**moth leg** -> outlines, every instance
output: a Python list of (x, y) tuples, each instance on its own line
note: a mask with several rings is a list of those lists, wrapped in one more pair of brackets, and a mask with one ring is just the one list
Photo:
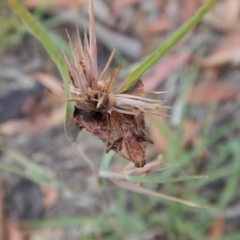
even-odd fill
[(122, 141), (123, 138), (121, 136), (119, 137), (112, 142), (111, 144), (109, 141), (107, 145), (106, 143), (106, 153), (107, 153), (114, 148), (115, 145), (121, 141)]
[(145, 130), (141, 130), (142, 133), (138, 133), (134, 131), (132, 131), (132, 134), (139, 139), (143, 141), (149, 142), (149, 143), (153, 144), (153, 142), (149, 136), (148, 135), (146, 131)]
[(153, 142), (144, 128), (140, 127), (139, 127), (138, 122), (135, 115), (133, 115), (135, 122), (137, 125), (140, 129), (140, 132), (142, 133), (137, 132), (136, 128), (132, 125), (133, 124), (129, 122), (133, 127), (133, 129), (131, 129), (132, 134), (136, 137), (142, 140), (150, 143), (153, 144)]
[[(146, 163), (146, 161), (144, 158), (141, 162), (137, 161), (136, 161), (132, 158), (130, 149), (129, 148), (127, 143), (125, 141), (125, 144), (129, 157), (130, 160), (134, 163), (135, 167), (140, 168), (144, 167)], [(141, 145), (138, 143), (139, 146), (143, 154), (144, 154), (144, 149), (142, 149)]]
[(130, 151), (128, 147), (128, 143), (127, 145), (125, 141), (124, 143), (127, 150), (128, 156), (129, 154), (129, 159), (133, 162), (134, 162), (134, 158), (133, 160), (132, 157), (130, 153)]
[(106, 113), (107, 125), (108, 126), (107, 130), (108, 132), (106, 142), (106, 153), (110, 151), (111, 150), (108, 150), (109, 141), (111, 129), (111, 123), (110, 122), (108, 113)]

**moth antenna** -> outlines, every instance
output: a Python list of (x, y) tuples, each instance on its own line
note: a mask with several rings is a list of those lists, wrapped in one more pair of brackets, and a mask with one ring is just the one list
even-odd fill
[(107, 123), (108, 129), (108, 133), (106, 141), (106, 153), (109, 152), (108, 148), (109, 140), (111, 125), (111, 123), (110, 122), (108, 113), (106, 111), (105, 115), (106, 114)]

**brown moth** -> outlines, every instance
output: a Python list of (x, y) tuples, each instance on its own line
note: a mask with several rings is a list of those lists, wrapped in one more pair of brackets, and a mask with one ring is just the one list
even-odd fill
[(69, 60), (64, 56), (68, 67), (71, 87), (72, 98), (66, 100), (74, 102), (75, 110), (73, 118), (75, 122), (96, 136), (106, 144), (106, 152), (113, 150), (125, 158), (135, 163), (136, 167), (143, 167), (145, 164), (145, 154), (146, 142), (152, 143), (152, 140), (147, 136), (145, 127), (144, 114), (148, 114), (161, 115), (162, 105), (162, 101), (149, 99), (144, 97), (144, 92), (142, 80), (138, 81), (131, 91), (124, 93), (119, 93), (118, 90), (113, 91), (114, 82), (120, 69), (119, 67), (115, 68), (107, 78), (107, 74), (115, 52), (112, 53), (101, 74), (98, 76), (97, 56), (96, 37), (94, 25), (93, 5), (93, 1), (90, 0), (89, 9), (89, 41), (85, 32), (83, 44), (78, 31), (78, 44), (75, 46), (68, 35), (73, 56), (73, 60)]
[[(133, 162), (136, 167), (142, 167), (146, 164), (145, 158), (145, 154), (146, 142), (153, 143), (146, 133), (144, 118), (144, 114), (142, 113), (137, 116), (134, 115), (124, 114), (114, 111), (111, 112), (111, 114), (94, 111), (86, 111), (76, 108), (74, 114), (74, 119), (79, 125), (87, 130), (96, 136), (106, 144), (106, 152), (113, 150), (117, 152), (121, 156)], [(133, 89), (140, 92), (143, 88), (143, 85), (140, 79), (136, 85)]]

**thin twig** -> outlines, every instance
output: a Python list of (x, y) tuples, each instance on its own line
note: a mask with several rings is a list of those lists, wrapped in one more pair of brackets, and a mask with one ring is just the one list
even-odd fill
[(149, 196), (153, 196), (161, 198), (167, 200), (180, 203), (191, 207), (203, 208), (207, 208), (209, 209), (211, 207), (202, 206), (190, 201), (188, 201), (175, 197), (160, 193), (154, 191), (141, 187), (136, 184), (124, 181), (120, 181), (115, 179), (111, 179), (112, 182), (118, 186), (124, 188), (124, 189), (139, 193), (144, 194)]

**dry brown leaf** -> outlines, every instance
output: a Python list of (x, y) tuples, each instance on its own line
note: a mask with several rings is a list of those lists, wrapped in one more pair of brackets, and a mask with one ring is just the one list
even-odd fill
[(61, 81), (55, 77), (51, 75), (45, 73), (37, 72), (36, 73), (32, 73), (31, 76), (48, 89), (54, 94), (59, 95), (64, 93), (63, 88), (61, 85)]
[(130, 5), (132, 5), (140, 2), (143, 0), (115, 0), (112, 5), (113, 12), (116, 14), (120, 12), (126, 7)]
[[(30, 96), (25, 100), (21, 106), (21, 113), (27, 118), (23, 119), (12, 119), (0, 125), (0, 132), (5, 133), (9, 135), (17, 133), (25, 133), (25, 131), (31, 134), (37, 133), (45, 129), (50, 129), (48, 128), (56, 124), (57, 126), (59, 122), (63, 123), (63, 117), (60, 115), (63, 114), (64, 115), (63, 105), (59, 104), (59, 99), (65, 99), (63, 89), (58, 79), (48, 74), (38, 73), (39, 72), (31, 74), (31, 79), (34, 79), (39, 82), (43, 85), (50, 90), (53, 95), (49, 100), (48, 96), (39, 102), (38, 101), (35, 96)], [(51, 113), (50, 108), (55, 108)], [(60, 110), (62, 114), (57, 114)]]
[(237, 89), (229, 85), (225, 84), (219, 84), (212, 82), (204, 82), (202, 83), (196, 84), (191, 90), (189, 95), (189, 99), (188, 100), (190, 104), (197, 105), (207, 106), (221, 101), (227, 101), (232, 99), (236, 96), (238, 92)]
[(165, 0), (155, 0), (155, 6), (160, 10), (164, 10), (168, 2)]
[(224, 219), (219, 217), (214, 220), (212, 228), (210, 232), (209, 239), (210, 240), (220, 240), (224, 233), (225, 224)]
[(56, 202), (58, 198), (58, 191), (55, 189), (51, 189), (42, 187), (41, 190), (43, 198), (43, 204), (46, 210), (47, 209), (48, 209), (52, 207)]
[(0, 125), (0, 133), (8, 135), (21, 134), (33, 135), (45, 132), (52, 128), (53, 127), (62, 124), (64, 120), (65, 112), (65, 106), (66, 105), (62, 104), (61, 105), (52, 110), (49, 114), (43, 113), (37, 113), (36, 116), (31, 116), (34, 118), (16, 119), (10, 120)]
[[(182, 127), (183, 133), (183, 139), (182, 143), (184, 148), (187, 149), (191, 149), (194, 147), (201, 145), (202, 140), (200, 135), (198, 133), (201, 128), (202, 128), (203, 124), (203, 122), (186, 120), (183, 123)], [(202, 149), (200, 156), (201, 156), (202, 160), (207, 160), (209, 157), (208, 151), (206, 149)]]
[(20, 227), (19, 223), (17, 222), (12, 221), (8, 220), (7, 222), (6, 220), (6, 224), (7, 238), (9, 240), (24, 240), (24, 234)]
[(50, 6), (48, 7), (53, 8), (69, 8), (74, 10), (78, 9), (84, 5), (85, 4), (85, 0), (54, 0), (48, 1), (46, 4), (46, 1), (38, 0), (25, 0), (23, 3), (23, 5), (27, 8), (35, 8), (44, 5)]
[(202, 60), (202, 65), (205, 67), (212, 67), (221, 66), (227, 64), (232, 64), (236, 65), (240, 64), (240, 40), (239, 42), (240, 36), (240, 29), (237, 29), (229, 34), (224, 40), (214, 51), (214, 52), (207, 57)]
[[(201, 129), (202, 125), (202, 123), (200, 122), (186, 121), (184, 122), (183, 123), (182, 129), (183, 131), (183, 136), (182, 145), (185, 146), (185, 145), (190, 143), (192, 145), (191, 146), (199, 143), (200, 139), (197, 134), (200, 129)], [(161, 153), (165, 153), (168, 151), (169, 147), (169, 145), (167, 137), (162, 133), (156, 127), (152, 125), (150, 125), (149, 132), (150, 130), (150, 135), (154, 143), (154, 145)]]
[(181, 5), (179, 9), (179, 15), (180, 19), (184, 22), (191, 18), (198, 9), (200, 5), (200, 4), (199, 0), (190, 0), (192, 1), (186, 0), (180, 0)]
[(191, 141), (195, 139), (193, 138), (198, 138), (197, 133), (198, 135), (198, 131), (202, 128), (203, 123), (201, 122), (187, 120), (183, 122), (183, 126), (182, 126), (184, 137), (184, 141), (185, 143)]
[(168, 17), (165, 15), (163, 15), (160, 19), (148, 26), (147, 30), (147, 34), (156, 34), (156, 33), (158, 34), (164, 32), (168, 30), (170, 26), (170, 23)]
[(237, 24), (240, 10), (240, 1), (238, 0), (227, 0), (223, 1), (219, 1), (214, 8), (214, 9), (207, 14), (204, 19), (205, 22), (217, 30), (226, 31), (232, 30)]
[(151, 74), (145, 77), (143, 77), (142, 81), (143, 81), (145, 88), (146, 91), (151, 91), (153, 90), (165, 80), (168, 75), (172, 73), (172, 71), (173, 71), (180, 66), (189, 59), (190, 55), (185, 55), (187, 54), (183, 55), (173, 55), (166, 58), (156, 64), (151, 73)]
[(154, 143), (154, 145), (158, 151), (159, 150), (162, 153), (166, 153), (169, 147), (169, 144), (167, 139), (165, 135), (160, 132), (155, 126), (151, 125), (149, 127), (150, 135)]

